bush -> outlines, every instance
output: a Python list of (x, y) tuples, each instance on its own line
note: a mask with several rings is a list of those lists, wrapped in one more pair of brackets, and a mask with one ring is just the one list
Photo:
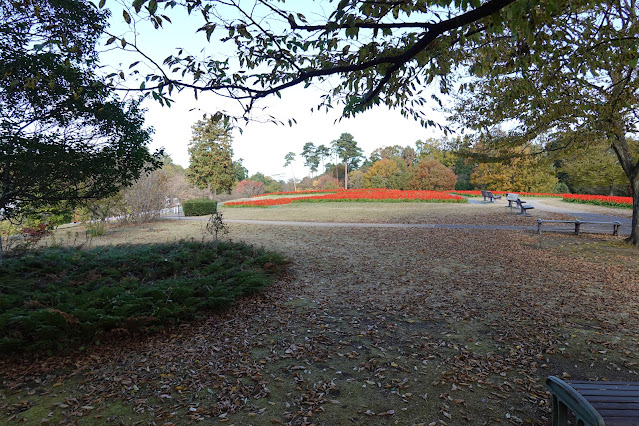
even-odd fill
[(185, 216), (198, 216), (211, 215), (217, 212), (217, 201), (213, 200), (205, 199), (193, 199), (185, 201), (182, 205), (183, 211)]
[(279, 255), (239, 243), (207, 243), (181, 242), (173, 244), (104, 247), (88, 250), (69, 248), (49, 248), (6, 259), (5, 266), (0, 269), (0, 353), (29, 351), (64, 350), (106, 338), (105, 333), (125, 329), (129, 331), (142, 331), (190, 320), (211, 311), (227, 308), (243, 296), (255, 293), (269, 285), (286, 264), (286, 260)]

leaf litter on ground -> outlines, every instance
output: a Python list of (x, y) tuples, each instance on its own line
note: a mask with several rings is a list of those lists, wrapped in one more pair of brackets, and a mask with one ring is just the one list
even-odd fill
[[(68, 356), (37, 359), (2, 359), (0, 408), (6, 420), (17, 421), (40, 413), (53, 422), (98, 421), (106, 423), (185, 424), (201, 421), (241, 424), (547, 424), (551, 411), (544, 381), (549, 374), (577, 379), (636, 380), (639, 307), (639, 264), (635, 253), (624, 250), (602, 250), (596, 262), (577, 251), (584, 243), (596, 250), (616, 244), (620, 239), (598, 236), (539, 235), (508, 231), (413, 229), (317, 229), (231, 224), (231, 237), (275, 250), (294, 260), (289, 275), (263, 292), (241, 301), (228, 311), (197, 322), (183, 324), (149, 336), (125, 336)], [(46, 402), (46, 410), (35, 410)]]

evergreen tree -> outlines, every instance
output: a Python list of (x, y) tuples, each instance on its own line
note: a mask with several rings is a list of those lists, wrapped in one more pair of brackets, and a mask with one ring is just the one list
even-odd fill
[(345, 189), (348, 189), (348, 174), (349, 164), (356, 168), (362, 156), (362, 151), (350, 133), (342, 133), (338, 139), (332, 142), (333, 148), (338, 157), (343, 160), (345, 172)]
[(196, 187), (209, 190), (209, 198), (214, 199), (218, 191), (230, 192), (236, 181), (236, 170), (232, 161), (232, 137), (230, 127), (222, 121), (211, 118), (206, 118), (196, 122), (192, 127), (192, 138), (188, 149), (190, 157), (190, 165), (187, 172), (188, 179)]

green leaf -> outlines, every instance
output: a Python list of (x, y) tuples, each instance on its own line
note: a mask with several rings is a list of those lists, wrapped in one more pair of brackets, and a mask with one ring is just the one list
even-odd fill
[(106, 0), (100, 0), (98, 7), (101, 9), (104, 7), (105, 3)]
[(127, 11), (125, 10), (123, 10), (123, 17), (125, 21), (127, 24), (131, 24), (131, 17)]
[(107, 40), (106, 45), (112, 44), (112, 43), (116, 41), (116, 37), (114, 36), (111, 37)]
[(149, 3), (148, 9), (150, 14), (155, 14), (155, 13), (157, 9), (157, 0), (151, 0)]
[(142, 7), (147, 0), (134, 0), (132, 4), (132, 5), (138, 14), (139, 13)]

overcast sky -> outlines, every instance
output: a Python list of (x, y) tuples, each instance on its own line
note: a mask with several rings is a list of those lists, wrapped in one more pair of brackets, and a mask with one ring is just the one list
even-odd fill
[[(242, 158), (244, 166), (253, 174), (258, 171), (275, 178), (286, 180), (291, 177), (291, 170), (284, 168), (284, 156), (291, 151), (296, 153), (295, 177), (306, 176), (309, 170), (303, 167), (303, 159), (299, 155), (305, 142), (328, 145), (342, 133), (347, 132), (352, 134), (366, 156), (377, 147), (392, 145), (413, 145), (416, 140), (443, 136), (436, 128), (424, 128), (416, 121), (402, 117), (398, 111), (392, 111), (384, 107), (377, 107), (351, 119), (345, 119), (336, 123), (341, 111), (339, 106), (328, 113), (323, 111), (311, 113), (311, 109), (319, 104), (321, 92), (314, 88), (295, 87), (283, 91), (281, 100), (275, 96), (262, 100), (259, 106), (266, 108), (261, 114), (269, 114), (284, 122), (293, 117), (298, 121), (292, 127), (254, 121), (243, 126), (243, 133), (235, 130), (233, 145), (235, 159)], [(145, 101), (147, 124), (155, 129), (151, 149), (163, 147), (176, 163), (187, 168), (189, 160), (187, 149), (191, 134), (191, 125), (205, 113), (212, 114), (219, 110), (233, 108), (227, 100), (211, 95), (201, 95), (197, 101), (191, 92), (184, 91), (171, 97), (176, 101), (171, 108), (163, 107), (153, 100)], [(194, 41), (203, 39), (202, 33), (193, 35), (197, 26), (190, 17), (171, 14), (172, 23), (158, 33), (146, 23), (138, 24), (137, 44), (148, 54), (160, 62), (179, 47), (198, 55), (203, 47), (207, 53), (224, 54), (225, 47), (218, 44), (198, 44)], [(100, 55), (107, 73), (110, 67), (127, 69), (129, 64), (141, 58), (125, 54), (120, 50), (115, 49)], [(121, 7), (114, 2), (107, 1), (107, 7), (112, 6), (111, 31), (119, 35), (124, 33)], [(431, 112), (429, 118), (445, 125), (443, 113)], [(130, 42), (135, 38), (130, 32), (126, 37)]]

